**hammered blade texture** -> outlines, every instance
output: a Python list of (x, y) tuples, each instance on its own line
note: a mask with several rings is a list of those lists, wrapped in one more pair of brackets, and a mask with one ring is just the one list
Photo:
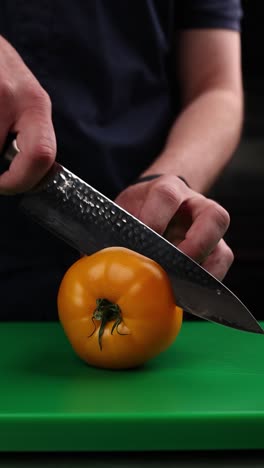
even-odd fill
[[(23, 208), (31, 212), (32, 216), (39, 217), (39, 221), (55, 233), (66, 240), (77, 249), (88, 255), (95, 250), (114, 245), (124, 246), (143, 254), (158, 262), (165, 268), (173, 271), (184, 279), (198, 282), (210, 288), (210, 276), (202, 270), (200, 266), (191, 261), (176, 248), (141, 222), (119, 207), (106, 197), (63, 167), (57, 164), (51, 175), (40, 185), (38, 189), (25, 196), (23, 202)], [(215, 288), (215, 281), (212, 277), (211, 287)]]

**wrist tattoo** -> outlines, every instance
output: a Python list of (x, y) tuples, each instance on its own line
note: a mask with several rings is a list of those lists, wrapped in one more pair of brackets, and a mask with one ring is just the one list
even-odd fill
[[(164, 174), (151, 174), (149, 175), (137, 178), (134, 182), (131, 183), (131, 185), (137, 184), (138, 183), (150, 181), (155, 179), (163, 175)], [(190, 188), (190, 186), (184, 177), (177, 175), (178, 178), (184, 182), (186, 186)]]

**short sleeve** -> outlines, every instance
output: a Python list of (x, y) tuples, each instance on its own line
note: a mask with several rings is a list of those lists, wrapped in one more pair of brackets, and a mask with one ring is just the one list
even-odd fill
[(178, 29), (205, 28), (219, 28), (235, 30), (236, 31), (240, 31), (241, 27), (241, 22), (243, 14), (242, 8), (240, 0), (184, 0), (180, 2), (175, 2), (176, 26)]

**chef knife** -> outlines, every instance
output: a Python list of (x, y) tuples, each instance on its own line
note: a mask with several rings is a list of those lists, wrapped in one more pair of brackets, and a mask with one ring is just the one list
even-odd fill
[[(128, 248), (144, 255), (159, 263), (169, 275), (175, 296), (176, 303), (186, 311), (200, 318), (237, 329), (257, 333), (264, 333), (263, 329), (243, 303), (221, 282), (172, 244), (84, 181), (61, 165), (56, 161), (50, 171), (35, 188), (23, 195), (20, 204), (21, 209), (34, 220), (83, 254), (91, 254), (106, 247), (119, 245)], [(6, 164), (5, 170), (19, 151), (14, 138), (4, 150), (2, 157), (2, 163)]]

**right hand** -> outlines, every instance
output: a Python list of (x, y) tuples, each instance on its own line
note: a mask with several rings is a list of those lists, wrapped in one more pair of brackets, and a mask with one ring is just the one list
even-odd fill
[(218, 279), (223, 280), (234, 259), (233, 252), (225, 242), (223, 238), (229, 226), (230, 219), (227, 211), (216, 202), (193, 190), (175, 175), (171, 174), (165, 174), (155, 179), (147, 182), (142, 182), (131, 185), (121, 192), (115, 200), (116, 203), (164, 237), (197, 262)]
[(0, 36), (0, 151), (4, 145), (8, 132), (16, 133), (17, 145), (20, 151), (11, 164), (9, 170), (0, 175), (0, 194), (15, 194), (27, 191), (36, 185), (48, 171), (53, 164), (56, 156), (56, 140), (52, 122), (50, 97), (30, 71), (15, 50), (4, 38)]

